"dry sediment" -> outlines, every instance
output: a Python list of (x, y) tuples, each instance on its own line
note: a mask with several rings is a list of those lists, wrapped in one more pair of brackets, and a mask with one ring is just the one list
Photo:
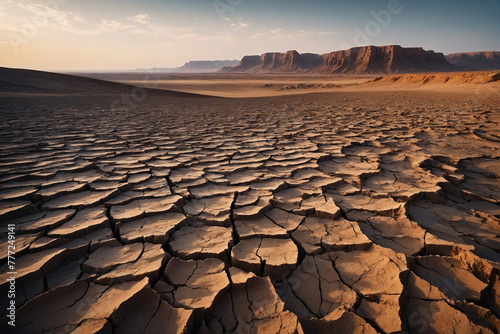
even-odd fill
[[(469, 96), (451, 93), (414, 92), (380, 93), (345, 93), (245, 100), (194, 99), (152, 96), (137, 107), (126, 111), (110, 109), (115, 97), (58, 97), (6, 98), (2, 102), (0, 157), (0, 217), (4, 231), (8, 223), (16, 224), (17, 314), (16, 333), (166, 333), (396, 333), (498, 333), (500, 329), (500, 197), (500, 99), (492, 95), (473, 105)], [(7, 239), (2, 236), (0, 258), (0, 295), (7, 295)], [(3, 315), (0, 332), (12, 332)]]

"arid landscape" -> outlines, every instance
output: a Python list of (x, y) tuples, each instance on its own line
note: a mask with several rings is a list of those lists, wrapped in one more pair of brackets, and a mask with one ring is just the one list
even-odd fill
[[(498, 333), (500, 326), (500, 254), (499, 197), (500, 107), (499, 71), (389, 76), (347, 87), (330, 87), (328, 93), (312, 93), (315, 88), (301, 89), (301, 95), (229, 99), (143, 89), (89, 79), (35, 72), (2, 69), (0, 187), (2, 229), (16, 225), (16, 333), (460, 333)], [(7, 235), (2, 241), (1, 294), (8, 294)], [(4, 308), (0, 332), (11, 332)], [(132, 103), (134, 96), (143, 97), (140, 103)]]
[(95, 1), (73, 0), (0, 0), (0, 334), (500, 334), (500, 19), (500, 1), (325, 0), (189, 0)]

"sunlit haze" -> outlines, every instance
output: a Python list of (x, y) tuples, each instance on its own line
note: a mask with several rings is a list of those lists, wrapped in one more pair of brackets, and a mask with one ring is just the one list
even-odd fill
[(27, 1), (0, 0), (0, 66), (65, 71), (124, 70), (142, 68), (180, 66), (190, 60), (240, 59), (245, 55), (276, 51), (296, 50), (300, 52), (324, 53), (361, 45), (380, 45), (399, 44), (403, 46), (418, 46), (445, 53), (496, 50), (500, 50), (500, 0), (480, 1), (381, 0), (373, 1), (364, 0), (350, 1), (328, 0), (314, 1), (282, 0), (265, 1), (257, 0), (157, 0), (135, 1), (61, 0)]

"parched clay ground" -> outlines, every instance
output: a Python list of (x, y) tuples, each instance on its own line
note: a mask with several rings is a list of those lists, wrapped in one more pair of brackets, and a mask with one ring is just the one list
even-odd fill
[(498, 333), (500, 329), (500, 162), (500, 95), (468, 93), (410, 92), (347, 93), (239, 100), (191, 99), (151, 96), (130, 110), (112, 110), (116, 97), (53, 96), (2, 98), (0, 132), (0, 213), (1, 225), (0, 278), (1, 314), (6, 314), (7, 277), (7, 224), (16, 224), (17, 313), (15, 330), (7, 325), (8, 318), (0, 319), (0, 333), (35, 333)]

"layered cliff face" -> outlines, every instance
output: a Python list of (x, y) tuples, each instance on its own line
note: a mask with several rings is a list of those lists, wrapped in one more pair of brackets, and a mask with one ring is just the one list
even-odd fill
[(223, 71), (228, 72), (292, 72), (308, 70), (320, 67), (323, 63), (323, 59), (321, 55), (313, 54), (300, 54), (296, 51), (289, 51), (285, 53), (266, 53), (260, 56), (245, 56), (237, 66), (224, 68)]
[(378, 47), (374, 46), (358, 47), (347, 50), (337, 51), (322, 55), (312, 54), (300, 54), (296, 51), (289, 51), (285, 53), (267, 53), (260, 56), (245, 56), (240, 63), (233, 67), (222, 69), (226, 72), (314, 72), (334, 74), (363, 74), (427, 72), (450, 71), (459, 69), (448, 62), (443, 54), (432, 51), (426, 51), (421, 48), (405, 48), (395, 45)]
[(427, 72), (450, 71), (456, 70), (455, 66), (449, 64), (443, 54), (432, 51), (426, 51), (421, 48), (403, 48), (400, 46), (386, 46), (380, 47), (369, 46), (365, 47), (354, 48), (344, 51), (338, 51), (323, 55), (325, 61), (320, 72), (331, 73), (368, 74), (389, 73), (406, 73)]
[(447, 59), (451, 64), (473, 70), (500, 70), (500, 52), (496, 51), (492, 51), (490, 52), (483, 52), (461, 53), (450, 54), (446, 56)]

